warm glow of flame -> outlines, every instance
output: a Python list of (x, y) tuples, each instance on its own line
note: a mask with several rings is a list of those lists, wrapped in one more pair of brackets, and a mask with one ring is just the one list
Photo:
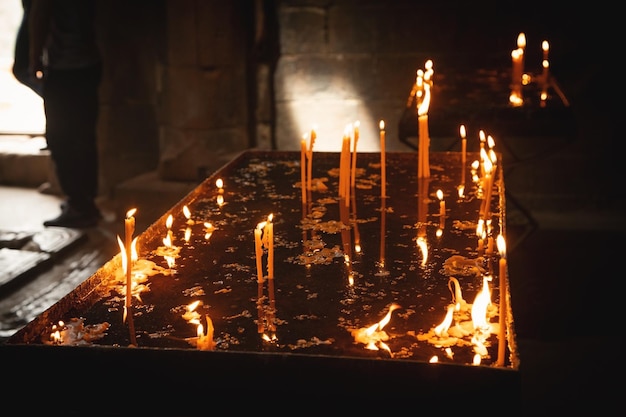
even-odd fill
[(172, 227), (173, 223), (173, 217), (171, 213), (167, 218), (166, 221), (166, 226), (169, 230)]
[(473, 365), (477, 365), (476, 366), (481, 364), (481, 356), (479, 354), (475, 354), (473, 358)]
[(382, 342), (388, 339), (388, 335), (382, 330), (389, 322), (392, 316), (392, 312), (401, 307), (397, 304), (393, 303), (389, 308), (388, 312), (382, 320), (368, 327), (352, 330), (352, 334), (356, 342), (362, 343), (366, 345), (365, 349), (372, 350), (378, 350), (382, 348), (391, 354), (389, 347)]
[(509, 98), (509, 102), (514, 106), (521, 106), (523, 103), (523, 99), (518, 95), (514, 93), (512, 93)]
[(223, 206), (224, 202), (224, 196), (220, 194), (220, 195), (217, 196), (216, 201), (219, 207)]
[(542, 43), (542, 49), (544, 52), (548, 52), (549, 50), (549, 42), (546, 40), (545, 39)]
[(435, 334), (439, 337), (447, 337), (447, 332), (452, 322), (455, 308), (454, 304), (450, 304), (447, 308), (447, 313), (442, 323), (435, 327), (434, 330)]
[(457, 187), (458, 193), (459, 198), (464, 198), (464, 193), (465, 187), (464, 185), (460, 185)]
[(445, 350), (446, 355), (449, 359), (453, 359), (454, 354), (451, 348), (450, 347), (446, 347)]
[(172, 246), (172, 244), (171, 233), (168, 233), (163, 239), (163, 243), (167, 248), (171, 248)]
[(380, 130), (384, 130), (385, 128), (385, 122), (382, 120), (380, 120), (379, 124), (379, 128)]
[(524, 33), (523, 32), (519, 34), (517, 40), (517, 44), (518, 48), (524, 49), (526, 46), (526, 38)]
[(483, 277), (483, 288), (476, 296), (471, 309), (471, 314), (473, 325), (475, 330), (481, 332), (488, 332), (490, 328), (487, 317), (487, 311), (488, 307), (491, 303), (491, 295), (488, 282), (492, 279), (490, 275)]
[(190, 219), (191, 215), (190, 209), (189, 209), (187, 205), (184, 205), (182, 210), (184, 215), (186, 219)]
[(424, 91), (424, 95), (422, 99), (421, 103), (418, 108), (418, 115), (420, 116), (427, 115), (428, 113), (431, 97), (430, 88), (430, 84), (426, 83), (423, 84)]
[(437, 356), (435, 356), (437, 355), (433, 356), (429, 359), (429, 363), (438, 363), (439, 361)]
[(459, 129), (460, 135), (461, 138), (464, 139), (466, 138), (466, 128), (464, 124), (462, 124)]
[(476, 233), (476, 234), (478, 238), (482, 238), (484, 234), (484, 219), (479, 219), (477, 224)]
[(200, 300), (196, 300), (185, 307), (186, 310), (182, 317), (184, 319), (188, 322), (192, 324), (196, 324), (200, 322), (199, 321), (200, 314), (195, 311), (197, 307), (201, 304)]
[(215, 183), (217, 188), (222, 189), (224, 185), (223, 180), (220, 178), (218, 178)]
[[(125, 246), (122, 240), (118, 235), (117, 237), (118, 245), (120, 248), (120, 252), (123, 271), (126, 275), (128, 262), (127, 261), (127, 255), (126, 251)], [(138, 257), (138, 252), (136, 247), (137, 245), (137, 241), (138, 237), (135, 237), (131, 243), (131, 262), (133, 263), (137, 261)]]
[(440, 201), (444, 200), (443, 199), (443, 193), (441, 189), (438, 189), (436, 193), (437, 197), (439, 200)]
[(191, 228), (187, 227), (185, 231), (184, 238), (185, 241), (188, 242), (189, 242), (191, 235), (192, 231)]
[(136, 213), (137, 209), (136, 208), (132, 208), (134, 209), (130, 209), (126, 214), (126, 217), (127, 219), (131, 217)]
[(506, 258), (506, 244), (504, 236), (500, 233), (496, 238), (496, 243), (499, 253), (502, 258)]
[(494, 147), (495, 146), (495, 142), (494, 138), (490, 135), (488, 135), (487, 138), (487, 144), (490, 149)]
[(426, 265), (428, 257), (428, 248), (426, 240), (424, 237), (421, 236), (416, 239), (416, 243), (419, 248), (420, 248), (422, 256), (422, 260), (421, 265), (424, 266)]

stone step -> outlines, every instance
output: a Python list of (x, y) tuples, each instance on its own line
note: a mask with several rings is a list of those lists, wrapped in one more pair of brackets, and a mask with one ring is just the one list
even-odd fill
[(0, 135), (0, 184), (24, 187), (37, 187), (50, 180), (52, 170), (49, 151), (43, 149), (46, 145), (45, 138), (41, 136), (19, 135)]

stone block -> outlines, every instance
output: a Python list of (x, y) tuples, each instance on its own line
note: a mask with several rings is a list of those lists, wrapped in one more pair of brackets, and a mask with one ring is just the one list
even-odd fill
[(172, 66), (191, 67), (198, 65), (198, 39), (197, 34), (198, 30), (197, 21), (197, 0), (182, 0), (180, 1), (166, 1), (167, 5), (166, 56), (167, 65)]
[(215, 171), (231, 159), (236, 154), (249, 147), (247, 131), (243, 128), (237, 128), (202, 130), (187, 130), (172, 128), (168, 128), (164, 130), (163, 146), (158, 168), (159, 175), (163, 180), (178, 181), (194, 181), (204, 178), (207, 174)]
[(328, 46), (327, 43), (326, 11), (322, 8), (310, 7), (280, 7), (278, 14), (280, 30), (280, 36), (281, 54), (285, 56), (305, 54), (318, 54), (327, 53)]
[(247, 121), (247, 115), (245, 69), (240, 67), (221, 67), (217, 69), (204, 70), (199, 68), (169, 68), (165, 70), (161, 114), (163, 123), (174, 127), (190, 129), (201, 129), (220, 128), (245, 125)]
[(197, 1), (194, 21), (197, 21), (196, 32), (194, 36), (196, 47), (197, 64), (201, 68), (245, 67), (247, 46), (248, 26), (248, 20), (247, 9), (242, 2), (227, 2), (215, 0)]

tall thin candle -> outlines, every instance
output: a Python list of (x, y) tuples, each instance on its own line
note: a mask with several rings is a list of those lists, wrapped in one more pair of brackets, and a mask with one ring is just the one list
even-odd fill
[(505, 361), (506, 337), (506, 317), (507, 313), (506, 284), (506, 273), (507, 269), (506, 250), (506, 245), (505, 240), (502, 234), (499, 234), (496, 239), (496, 244), (500, 253), (499, 268), (499, 290), (500, 294), (499, 313), (499, 333), (498, 335), (499, 343), (498, 347), (497, 366), (503, 366)]
[(350, 184), (353, 189), (356, 185), (356, 173), (357, 151), (357, 146), (359, 138), (359, 130), (360, 122), (356, 121), (354, 125), (353, 132), (354, 141), (353, 146), (351, 164), (351, 179)]
[(273, 214), (269, 214), (267, 222), (268, 244), (268, 277), (270, 280), (274, 278), (274, 247), (273, 224)]
[(302, 204), (306, 204), (307, 199), (306, 197), (307, 191), (306, 158), (307, 160), (306, 153), (307, 155), (306, 142), (306, 135), (301, 141), (301, 159), (300, 163), (301, 167), (301, 194)]
[(467, 145), (466, 130), (465, 125), (462, 124), (459, 129), (460, 134), (461, 138), (461, 172), (462, 174), (461, 185), (465, 186), (465, 176), (467, 156)]
[(126, 213), (125, 224), (125, 240), (126, 262), (126, 296), (125, 305), (127, 308), (131, 306), (132, 290), (132, 238), (135, 228), (135, 220), (134, 215), (137, 210), (136, 208), (130, 210)]
[(386, 153), (385, 124), (382, 119), (379, 124), (380, 132), (380, 137), (381, 159), (381, 197), (384, 198), (386, 197)]

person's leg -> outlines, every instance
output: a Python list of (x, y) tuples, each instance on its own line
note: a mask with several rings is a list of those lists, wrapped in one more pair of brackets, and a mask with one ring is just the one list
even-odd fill
[(100, 217), (100, 213), (94, 201), (97, 195), (99, 166), (96, 133), (99, 104), (98, 97), (98, 90), (101, 73), (101, 66), (78, 70), (53, 70), (46, 74), (44, 93), (44, 107), (46, 114), (46, 137), (51, 156), (54, 163), (59, 184), (67, 199), (60, 217), (43, 223), (48, 226), (87, 227), (95, 225)]

